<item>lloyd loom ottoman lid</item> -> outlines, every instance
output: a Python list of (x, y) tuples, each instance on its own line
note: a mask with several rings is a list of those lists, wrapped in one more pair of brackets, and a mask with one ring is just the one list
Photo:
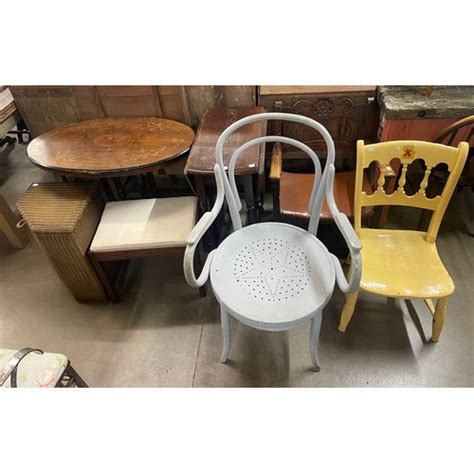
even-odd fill
[(17, 203), (17, 207), (33, 233), (72, 233), (75, 229), (83, 214), (87, 206), (93, 197), (98, 185), (94, 183), (34, 183), (27, 190)]

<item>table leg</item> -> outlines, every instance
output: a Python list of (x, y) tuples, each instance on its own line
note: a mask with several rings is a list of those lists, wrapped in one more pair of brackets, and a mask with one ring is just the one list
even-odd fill
[(100, 178), (100, 183), (105, 195), (107, 201), (114, 201), (116, 200), (112, 190), (108, 181), (106, 178)]
[(152, 191), (149, 180), (145, 174), (143, 174), (139, 176), (142, 184), (141, 195), (142, 193), (142, 198), (151, 198), (152, 196)]
[(110, 280), (107, 274), (100, 261), (96, 259), (93, 253), (89, 253), (88, 258), (92, 265), (106, 293), (108, 298), (114, 303), (119, 303), (120, 301), (119, 296), (113, 284)]
[[(210, 210), (210, 206), (208, 196), (206, 192), (205, 176), (197, 175), (193, 175), (194, 179), (199, 206), (202, 214)], [(218, 241), (215, 230), (215, 225), (213, 225), (210, 230), (204, 234), (202, 242), (205, 252), (209, 252), (215, 248)]]
[(255, 224), (258, 220), (258, 207), (256, 195), (254, 187), (253, 175), (248, 174), (243, 176), (244, 190), (244, 195), (246, 203), (247, 209), (247, 224)]
[(207, 197), (205, 186), (205, 180), (203, 176), (198, 175), (194, 175), (194, 179), (195, 183), (197, 196), (200, 208), (202, 214), (210, 210)]
[(7, 144), (7, 146), (5, 149), (5, 150), (9, 147), (13, 148), (16, 142), (14, 138), (7, 136), (5, 137), (0, 139), (0, 147), (1, 147), (5, 144)]
[(265, 173), (263, 172), (259, 174), (258, 173), (257, 184), (257, 203), (258, 213), (257, 218), (260, 223), (260, 219), (264, 212), (265, 187)]
[(112, 179), (112, 183), (113, 182), (119, 199), (122, 200), (126, 199), (126, 195), (125, 188), (122, 184), (120, 178), (115, 177), (113, 178)]
[(146, 175), (151, 191), (153, 197), (158, 197), (158, 188), (154, 177), (153, 172), (148, 172)]

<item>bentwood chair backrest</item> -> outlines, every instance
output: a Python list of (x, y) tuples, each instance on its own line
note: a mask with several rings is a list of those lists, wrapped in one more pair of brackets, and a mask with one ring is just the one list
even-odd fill
[[(437, 143), (441, 143), (450, 146), (457, 146), (460, 141), (466, 141), (469, 145), (469, 150), (468, 157), (457, 186), (458, 189), (469, 185), (474, 192), (474, 115), (471, 115), (460, 120), (452, 124), (441, 132), (434, 140)], [(437, 178), (441, 177), (444, 181), (446, 177), (444, 172), (442, 170), (441, 172), (435, 173)]]
[[(433, 211), (426, 237), (427, 242), (434, 242), (441, 222), (464, 165), (468, 153), (469, 147), (466, 142), (461, 142), (457, 148), (439, 144), (420, 141), (394, 141), (368, 145), (364, 144), (363, 140), (358, 140), (357, 145), (357, 163), (354, 206), (354, 227), (358, 234), (361, 228), (361, 207), (366, 206), (392, 205), (416, 207)], [(426, 197), (426, 190), (431, 172), (434, 167), (442, 163), (446, 163), (450, 174), (441, 195), (430, 198)], [(418, 190), (412, 195), (407, 195), (405, 187), (407, 181), (406, 177), (409, 166), (417, 159), (423, 160), (426, 168)], [(385, 179), (385, 170), (393, 159), (398, 159), (401, 164), (401, 171), (397, 186), (392, 194), (387, 194), (384, 189)], [(376, 188), (372, 194), (368, 194), (362, 190), (362, 182), (364, 169), (368, 168), (374, 161), (378, 167), (380, 172)]]
[[(333, 254), (331, 257), (334, 263), (338, 284), (343, 292), (353, 291), (358, 284), (360, 277), (360, 243), (347, 217), (337, 209), (333, 193), (333, 186), (335, 171), (335, 145), (330, 135), (324, 126), (314, 120), (304, 116), (284, 113), (262, 113), (240, 119), (225, 130), (219, 138), (216, 147), (216, 163), (214, 167), (214, 172), (216, 180), (217, 194), (216, 200), (212, 209), (204, 214), (189, 235), (183, 263), (184, 273), (188, 284), (194, 287), (199, 287), (205, 284), (209, 276), (211, 263), (215, 250), (209, 253), (199, 277), (195, 276), (193, 266), (194, 254), (201, 238), (217, 217), (226, 198), (234, 231), (242, 228), (242, 223), (239, 212), (241, 208), (241, 202), (238, 193), (234, 173), (237, 160), (242, 153), (251, 147), (265, 143), (283, 143), (296, 147), (307, 154), (313, 162), (315, 167), (315, 177), (312, 191), (308, 205), (310, 217), (308, 230), (311, 234), (316, 235), (323, 201), (326, 196), (330, 210), (337, 225), (347, 242), (351, 255), (353, 268), (349, 283), (346, 279), (339, 260)], [(280, 136), (271, 136), (261, 137), (251, 140), (238, 148), (233, 154), (229, 162), (227, 176), (223, 158), (223, 151), (227, 138), (241, 127), (260, 120), (276, 120), (293, 122), (311, 127), (319, 132), (325, 141), (327, 148), (326, 167), (321, 174), (321, 165), (317, 154), (306, 145), (294, 139)]]
[[(222, 178), (225, 196), (227, 201), (234, 230), (241, 228), (242, 224), (239, 212), (242, 207), (235, 180), (235, 165), (241, 154), (250, 148), (265, 143), (282, 143), (293, 146), (307, 154), (314, 163), (315, 171), (315, 178), (311, 195), (308, 205), (310, 216), (308, 231), (316, 235), (322, 205), (324, 198), (328, 173), (330, 165), (334, 164), (335, 158), (335, 146), (332, 138), (324, 126), (312, 119), (304, 116), (284, 113), (263, 113), (240, 119), (225, 130), (219, 138), (216, 147), (216, 165), (219, 169)], [(319, 158), (313, 150), (303, 143), (291, 138), (280, 136), (268, 136), (255, 138), (244, 144), (234, 151), (229, 163), (227, 178), (223, 157), (224, 145), (229, 137), (240, 128), (252, 123), (266, 120), (275, 120), (292, 122), (311, 127), (320, 133), (326, 143), (327, 151), (327, 157), (325, 171), (321, 174), (321, 166)], [(219, 187), (219, 181), (215, 168), (216, 178)]]
[(474, 137), (474, 115), (471, 115), (460, 120), (451, 125), (445, 129), (438, 135), (434, 141), (437, 143), (441, 143), (445, 144), (449, 146), (456, 146), (459, 141), (467, 141), (470, 145)]

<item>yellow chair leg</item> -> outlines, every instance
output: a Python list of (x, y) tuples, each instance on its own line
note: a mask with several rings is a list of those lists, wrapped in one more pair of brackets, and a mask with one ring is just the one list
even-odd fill
[(431, 339), (435, 342), (439, 341), (440, 335), (443, 328), (445, 316), (447, 305), (447, 297), (438, 300), (434, 314), (433, 318), (432, 335)]
[(342, 311), (338, 328), (340, 332), (345, 332), (348, 325), (353, 315), (359, 292), (359, 290), (355, 291), (356, 292), (346, 294), (346, 299), (344, 307)]

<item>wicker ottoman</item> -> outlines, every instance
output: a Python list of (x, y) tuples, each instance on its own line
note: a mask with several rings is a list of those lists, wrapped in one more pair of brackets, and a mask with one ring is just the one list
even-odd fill
[(103, 204), (97, 192), (97, 185), (92, 183), (36, 183), (31, 185), (19, 201), (17, 206), (35, 238), (50, 260), (58, 275), (78, 302), (87, 302), (108, 301), (105, 292), (87, 256), (87, 251), (96, 230), (103, 208)]

